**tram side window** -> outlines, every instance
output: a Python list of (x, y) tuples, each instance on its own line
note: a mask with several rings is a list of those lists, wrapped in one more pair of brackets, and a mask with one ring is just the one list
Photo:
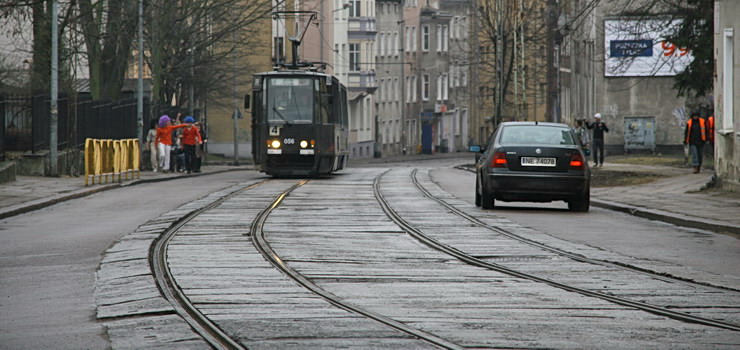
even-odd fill
[(326, 124), (330, 122), (329, 119), (329, 108), (330, 108), (328, 100), (329, 100), (329, 93), (327, 90), (326, 84), (324, 80), (321, 80), (319, 86), (318, 98), (319, 98), (318, 108), (319, 108), (317, 116), (318, 120), (316, 121), (321, 124)]

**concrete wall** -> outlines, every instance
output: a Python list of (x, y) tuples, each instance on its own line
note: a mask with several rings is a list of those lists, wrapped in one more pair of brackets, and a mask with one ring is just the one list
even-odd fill
[[(674, 76), (660, 77), (641, 76), (637, 77), (606, 77), (604, 71), (605, 46), (604, 35), (604, 21), (620, 15), (624, 8), (615, 4), (607, 4), (595, 11), (596, 37), (594, 48), (596, 64), (594, 71), (594, 82), (595, 94), (594, 113), (601, 113), (611, 131), (606, 135), (605, 142), (613, 152), (624, 151), (624, 122), (626, 117), (655, 117), (655, 141), (657, 148), (681, 148), (685, 123), (691, 111), (686, 106), (686, 99), (677, 97), (677, 91), (673, 88)], [(591, 121), (593, 116), (589, 116)]]
[[(716, 76), (714, 81), (716, 126), (715, 141), (715, 170), (721, 186), (726, 189), (740, 192), (740, 115), (738, 111), (740, 107), (740, 39), (740, 19), (737, 15), (740, 11), (740, 2), (732, 0), (716, 1), (715, 10), (715, 19), (719, 17), (719, 22), (715, 24), (714, 44)], [(732, 30), (733, 56), (733, 72), (731, 76), (725, 69), (725, 60), (726, 54), (725, 35)], [(729, 91), (724, 90), (724, 83), (728, 79), (732, 79), (734, 87)], [(733, 101), (733, 110), (726, 110), (724, 103), (728, 98)], [(731, 117), (734, 122), (725, 124), (726, 120)]]

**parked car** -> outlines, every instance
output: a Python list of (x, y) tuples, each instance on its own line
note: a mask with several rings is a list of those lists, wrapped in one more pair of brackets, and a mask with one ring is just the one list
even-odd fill
[(501, 124), (491, 136), (485, 148), (478, 146), (471, 146), (469, 151), (482, 153), (476, 164), (476, 183), (475, 204), (485, 209), (493, 209), (496, 201), (519, 201), (548, 202), (560, 200), (566, 201), (571, 211), (588, 212), (590, 205), (590, 171), (587, 160), (572, 128), (565, 124), (537, 122), (507, 122)]

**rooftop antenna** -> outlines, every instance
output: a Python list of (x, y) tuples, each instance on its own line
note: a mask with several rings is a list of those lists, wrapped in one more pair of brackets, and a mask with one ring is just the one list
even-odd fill
[[(272, 13), (273, 19), (279, 21), (281, 19), (286, 20), (290, 17), (294, 18), (296, 28), (296, 32), (294, 36), (288, 35), (288, 40), (290, 40), (292, 45), (292, 63), (289, 67), (293, 69), (297, 69), (305, 65), (299, 64), (298, 49), (309, 26), (311, 24), (317, 19), (317, 12), (313, 11), (277, 11)], [(308, 18), (299, 31), (298, 27), (299, 23), (297, 21), (299, 18)], [(287, 25), (286, 27), (286, 34), (287, 32)]]

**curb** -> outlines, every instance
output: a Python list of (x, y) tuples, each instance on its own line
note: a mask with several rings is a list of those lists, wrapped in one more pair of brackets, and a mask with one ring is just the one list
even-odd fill
[(591, 198), (591, 205), (602, 208), (625, 213), (635, 216), (668, 223), (680, 226), (707, 230), (715, 232), (740, 236), (740, 226), (734, 225), (712, 220), (708, 220), (696, 217), (686, 217), (683, 215), (661, 210), (633, 206), (617, 202)]
[(127, 187), (147, 183), (154, 183), (196, 177), (218, 174), (235, 171), (242, 171), (253, 170), (246, 168), (236, 168), (234, 169), (227, 169), (204, 173), (194, 174), (186, 176), (176, 176), (146, 179), (138, 179), (126, 182), (104, 185), (94, 188), (85, 188), (76, 192), (47, 199), (40, 199), (23, 203), (9, 209), (0, 209), (0, 220), (37, 210), (63, 202), (88, 196), (97, 193), (113, 189)]

